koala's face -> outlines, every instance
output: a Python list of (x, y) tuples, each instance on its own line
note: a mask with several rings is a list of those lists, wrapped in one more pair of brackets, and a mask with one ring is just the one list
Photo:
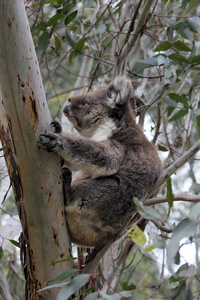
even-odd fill
[(91, 92), (80, 95), (74, 96), (69, 99), (67, 105), (65, 106), (63, 111), (65, 115), (79, 132), (84, 135), (88, 131), (92, 131), (96, 129), (108, 115), (110, 109), (109, 104), (109, 93), (108, 88), (102, 88), (94, 92)]
[(133, 90), (132, 85), (130, 80), (123, 77), (118, 77), (107, 87), (102, 88), (94, 92), (91, 92), (80, 95), (74, 96), (69, 99), (68, 104), (64, 108), (63, 112), (74, 126), (82, 135), (90, 137), (99, 126), (106, 123), (111, 118), (120, 118), (123, 113), (122, 106), (125, 106), (125, 104), (130, 98), (132, 94)]

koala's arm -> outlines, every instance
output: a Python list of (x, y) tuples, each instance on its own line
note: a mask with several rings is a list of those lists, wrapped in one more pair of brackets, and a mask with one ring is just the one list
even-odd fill
[(97, 142), (87, 138), (83, 137), (76, 137), (69, 134), (63, 133), (58, 134), (52, 133), (47, 134), (43, 135), (48, 139), (47, 142), (44, 141), (40, 143), (42, 144), (44, 149), (50, 152), (56, 151), (64, 160), (72, 166), (73, 170), (77, 170), (77, 169), (85, 171), (89, 173), (95, 177), (104, 176), (108, 176), (116, 173), (118, 170), (123, 157), (123, 149), (121, 145), (117, 143), (116, 144), (112, 143), (112, 145), (107, 140), (105, 143), (101, 142)]
[(112, 145), (112, 146), (107, 143), (97, 142), (87, 138), (82, 137), (78, 138), (67, 134), (61, 134), (58, 138), (58, 142), (57, 153), (67, 161), (71, 163), (75, 168), (91, 173), (95, 176), (108, 176), (114, 174), (118, 171), (120, 163), (122, 159), (122, 155), (123, 151), (119, 145)]

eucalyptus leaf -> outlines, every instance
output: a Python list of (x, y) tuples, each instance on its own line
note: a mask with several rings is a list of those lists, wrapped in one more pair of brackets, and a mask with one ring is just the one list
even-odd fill
[(88, 294), (91, 292), (92, 292), (96, 289), (93, 285), (93, 287), (88, 288), (81, 292), (78, 296), (79, 297), (83, 295)]
[(144, 233), (139, 227), (138, 225), (135, 225), (133, 229), (131, 229), (128, 235), (129, 236), (131, 237), (132, 241), (136, 244), (140, 246), (144, 246), (146, 242), (146, 237)]
[(157, 66), (158, 65), (157, 58), (152, 57), (150, 58), (149, 58), (141, 60), (137, 60), (138, 63), (145, 64), (151, 66)]
[(81, 274), (79, 275), (78, 275), (69, 282), (67, 283), (66, 284), (65, 288), (63, 288), (59, 294), (58, 293), (57, 300), (67, 300), (70, 296), (76, 292), (83, 286), (86, 284), (90, 277), (90, 275), (88, 274)]
[(136, 289), (136, 285), (132, 283), (133, 284), (128, 284), (128, 282), (122, 282), (122, 286), (123, 290), (130, 291), (131, 291)]
[(67, 259), (63, 259), (56, 261), (53, 262), (49, 265), (54, 265), (58, 263), (69, 262), (69, 261), (73, 261), (79, 258), (74, 257), (71, 257)]
[(160, 249), (165, 249), (166, 245), (164, 241), (163, 240), (162, 241), (160, 237), (155, 235), (156, 234), (150, 234), (150, 237), (152, 240), (154, 247)]
[(187, 109), (183, 110), (185, 109), (180, 109), (179, 111), (172, 116), (169, 120), (171, 123), (171, 121), (175, 121), (182, 118), (186, 115), (188, 114), (188, 110)]
[(5, 146), (1, 148), (0, 147), (0, 151), (6, 150), (12, 148), (9, 146)]
[(155, 249), (155, 246), (153, 245), (146, 245), (143, 249), (142, 251), (145, 252), (149, 252)]
[(172, 272), (172, 264), (173, 264), (177, 253), (179, 249), (179, 247), (180, 241), (184, 238), (192, 236), (196, 233), (197, 227), (197, 222), (194, 220), (189, 219), (191, 218), (186, 218), (180, 222), (176, 227), (173, 233), (171, 238), (168, 243), (166, 248), (167, 252), (167, 264), (170, 272)]
[(64, 283), (58, 283), (51, 285), (45, 287), (37, 291), (39, 292), (50, 289), (55, 288), (59, 288), (65, 286), (66, 286), (66, 282), (62, 282)]
[(193, 56), (191, 59), (192, 63), (200, 63), (200, 55), (196, 55), (198, 56)]
[(200, 213), (200, 202), (195, 204), (194, 204), (191, 209), (189, 214), (188, 217), (192, 219), (197, 219)]
[(34, 30), (43, 31), (45, 31), (46, 30), (48, 26), (47, 23), (46, 23), (42, 21), (38, 23), (34, 28)]
[(160, 214), (154, 209), (152, 207), (144, 206), (142, 202), (136, 199), (134, 199), (139, 214), (146, 219), (153, 220), (161, 220), (162, 218)]
[(72, 50), (69, 55), (69, 63), (70, 65), (73, 60), (78, 54), (75, 50)]
[(179, 51), (191, 52), (191, 50), (185, 43), (178, 41), (176, 42), (174, 42), (173, 45), (174, 48)]
[(191, 31), (192, 31), (196, 33), (200, 33), (200, 18), (196, 16), (195, 16), (193, 17), (192, 17), (186, 20), (185, 23), (187, 23)]
[(168, 58), (167, 58), (162, 55), (160, 55), (157, 57), (157, 61), (159, 66), (164, 65), (166, 69), (167, 68), (169, 67), (169, 62)]
[(96, 34), (103, 34), (105, 32), (106, 28), (107, 28), (105, 24), (100, 24), (96, 31)]
[(68, 42), (70, 46), (74, 49), (75, 47), (75, 43), (69, 30), (66, 28), (65, 30), (65, 34)]
[(167, 30), (166, 34), (167, 33), (168, 40), (173, 40), (173, 36), (174, 30), (172, 28), (168, 27)]
[(67, 25), (73, 21), (76, 17), (78, 12), (78, 10), (77, 10), (73, 12), (68, 15), (65, 20), (65, 25)]
[(172, 190), (171, 178), (168, 174), (166, 177), (167, 190), (166, 197), (166, 198), (169, 205), (169, 209), (170, 208), (173, 206), (174, 196)]
[(177, 102), (169, 98), (165, 98), (164, 101), (168, 106), (171, 106), (177, 108), (178, 106)]
[(183, 38), (188, 40), (192, 42), (193, 44), (194, 40), (194, 37), (190, 30), (187, 28), (183, 30), (178, 30), (179, 33)]
[(182, 104), (187, 105), (188, 103), (187, 97), (186, 99), (184, 96), (174, 93), (170, 93), (168, 94), (170, 98), (177, 102), (184, 103)]
[(12, 239), (8, 240), (15, 246), (19, 248), (20, 248), (20, 246), (19, 242), (16, 241)]
[(58, 21), (59, 20), (63, 19), (64, 15), (60, 14), (56, 14), (52, 17), (51, 17), (47, 23), (47, 26), (51, 26), (56, 24)]
[(4, 251), (3, 253), (3, 248), (4, 247), (0, 246), (0, 261), (2, 259), (3, 255)]
[(85, 40), (84, 39), (80, 39), (79, 41), (75, 43), (75, 50), (80, 52), (83, 48), (85, 43)]
[(190, 265), (190, 267), (188, 264), (184, 264), (186, 265), (181, 266), (177, 272), (178, 277), (183, 277), (185, 278), (190, 277), (195, 275), (197, 270), (196, 271), (196, 267), (194, 265)]
[(93, 293), (89, 295), (88, 295), (83, 299), (86, 300), (96, 300), (99, 299), (97, 300), (102, 299), (104, 298), (99, 298), (99, 292), (94, 292), (96, 293)]
[(48, 31), (46, 31), (39, 37), (37, 49), (37, 53), (39, 54), (45, 50), (48, 45), (49, 41), (49, 35)]
[(200, 184), (196, 183), (194, 183), (190, 186), (189, 191), (197, 194), (200, 194)]
[(61, 47), (61, 42), (59, 38), (59, 36), (58, 38), (55, 34), (54, 36), (55, 46), (56, 51), (57, 50)]
[(170, 59), (174, 61), (185, 63), (190, 64), (189, 60), (183, 56), (177, 53), (174, 53), (168, 56), (169, 58)]
[(65, 15), (75, 6), (73, 4), (69, 3), (68, 3), (64, 5), (62, 11), (64, 15), (65, 13)]
[(78, 274), (79, 271), (76, 269), (71, 269), (67, 270), (66, 272), (64, 272), (55, 278), (51, 280), (48, 281), (48, 283), (56, 281), (62, 281), (67, 279), (73, 277)]
[(153, 51), (153, 52), (164, 51), (168, 50), (172, 47), (172, 43), (171, 43), (168, 41), (163, 41), (165, 42), (161, 42)]

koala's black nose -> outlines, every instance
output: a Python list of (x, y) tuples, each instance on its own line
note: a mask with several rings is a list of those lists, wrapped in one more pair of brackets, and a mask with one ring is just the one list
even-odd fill
[(69, 113), (71, 104), (70, 102), (70, 98), (63, 110), (63, 113), (67, 115)]

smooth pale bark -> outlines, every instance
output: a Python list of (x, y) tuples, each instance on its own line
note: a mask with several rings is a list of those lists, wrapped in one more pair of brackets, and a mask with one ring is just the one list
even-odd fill
[(14, 164), (18, 168), (13, 184), (16, 202), (23, 230), (20, 240), (21, 255), (26, 281), (26, 299), (42, 299), (55, 300), (58, 290), (52, 289), (38, 293), (36, 291), (43, 287), (45, 282), (56, 277), (71, 266), (67, 263), (59, 263), (51, 266), (50, 263), (70, 256), (70, 248), (65, 219), (60, 160), (57, 154), (50, 154), (42, 150), (37, 142), (39, 135), (49, 128), (51, 119), (46, 101), (37, 59), (25, 10), (23, 0), (0, 0), (0, 135), (3, 146), (11, 146), (11, 150), (6, 150), (5, 155), (7, 165), (10, 176), (12, 176)]

